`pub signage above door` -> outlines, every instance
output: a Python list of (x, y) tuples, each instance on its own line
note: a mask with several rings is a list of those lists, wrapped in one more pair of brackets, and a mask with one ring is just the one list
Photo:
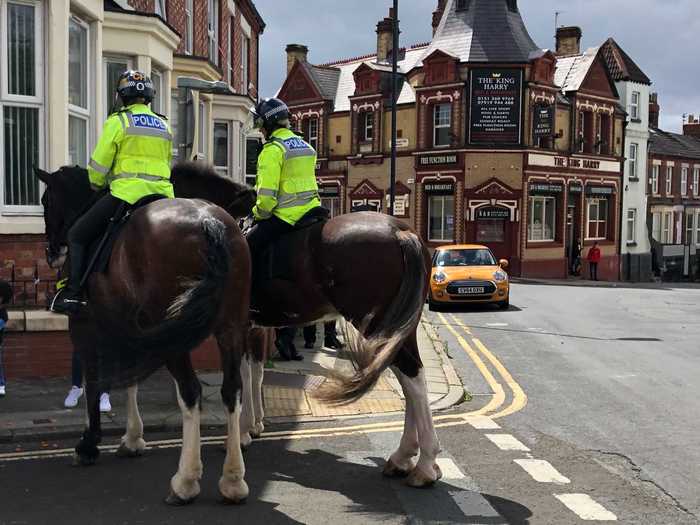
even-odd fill
[(551, 155), (536, 153), (532, 153), (528, 155), (528, 164), (531, 166), (541, 166), (560, 169), (565, 168), (576, 170), (585, 170), (603, 172), (613, 172), (619, 174), (620, 170), (620, 162), (616, 161), (602, 160), (593, 158), (573, 157)]
[(422, 167), (434, 166), (439, 165), (444, 165), (457, 164), (458, 160), (458, 154), (441, 154), (439, 155), (431, 155), (419, 157), (419, 165)]
[(601, 195), (606, 196), (614, 194), (614, 188), (610, 186), (586, 186), (586, 195)]
[(321, 186), (319, 188), (319, 195), (326, 197), (330, 197), (339, 196), (339, 187), (336, 185)]
[(454, 193), (454, 182), (431, 182), (425, 184), (424, 189), (425, 192), (430, 193), (450, 194)]
[(529, 184), (529, 188), (530, 194), (539, 194), (544, 193), (548, 194), (555, 193), (563, 193), (563, 188), (562, 184), (552, 183), (534, 182)]
[(510, 210), (506, 208), (496, 207), (484, 207), (476, 210), (476, 219), (510, 219)]

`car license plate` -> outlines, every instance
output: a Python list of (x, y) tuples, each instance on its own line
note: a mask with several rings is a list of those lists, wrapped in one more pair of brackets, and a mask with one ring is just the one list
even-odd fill
[(458, 294), (463, 295), (485, 294), (485, 288), (483, 287), (460, 287), (462, 288), (458, 288)]

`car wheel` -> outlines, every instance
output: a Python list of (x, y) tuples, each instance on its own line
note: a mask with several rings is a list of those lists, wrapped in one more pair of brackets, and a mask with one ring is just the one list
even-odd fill
[(510, 305), (509, 300), (510, 299), (505, 299), (507, 300), (498, 303), (498, 308), (502, 310), (508, 310)]
[(428, 303), (429, 311), (435, 312), (439, 312), (442, 311), (442, 305), (432, 300), (432, 295), (431, 293), (428, 299)]

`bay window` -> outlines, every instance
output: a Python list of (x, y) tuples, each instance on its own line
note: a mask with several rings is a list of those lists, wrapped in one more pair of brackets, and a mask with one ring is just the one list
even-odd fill
[(215, 170), (222, 175), (232, 177), (231, 168), (231, 121), (214, 121), (214, 145), (213, 162)]
[(429, 219), (428, 230), (428, 241), (449, 242), (454, 241), (454, 220), (455, 216), (454, 209), (454, 196), (450, 195), (446, 195), (436, 196), (432, 195), (428, 197), (428, 215)]
[(69, 161), (71, 165), (87, 166), (88, 160), (90, 117), (89, 82), (89, 73), (88, 69), (89, 59), (89, 25), (72, 15), (69, 24), (69, 33), (68, 37), (69, 49), (68, 80), (69, 146)]
[(556, 198), (544, 196), (530, 196), (529, 201), (528, 240), (529, 241), (554, 241), (556, 230)]
[(607, 238), (608, 203), (608, 199), (600, 199), (594, 198), (587, 200), (587, 224), (586, 239), (591, 240), (599, 240)]
[(43, 52), (44, 48), (42, 26), (43, 1), (0, 1), (0, 49), (2, 53), (0, 57), (0, 86), (0, 141), (2, 145), (0, 167), (0, 182), (4, 208), (14, 213), (40, 213), (39, 200), (39, 183), (33, 172), (33, 167), (42, 165), (44, 132), (43, 117)]
[(451, 143), (450, 137), (451, 133), (451, 104), (438, 104), (433, 107), (434, 126), (433, 127), (433, 147), (442, 147), (449, 146)]
[(105, 93), (104, 105), (107, 118), (113, 111), (117, 110), (120, 104), (117, 99), (116, 94), (117, 83), (121, 74), (126, 71), (133, 68), (131, 59), (127, 57), (106, 56), (103, 58), (105, 75), (104, 77), (105, 87), (104, 85)]

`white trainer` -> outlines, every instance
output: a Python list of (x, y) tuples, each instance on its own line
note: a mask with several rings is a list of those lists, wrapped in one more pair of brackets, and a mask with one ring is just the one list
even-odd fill
[(4, 385), (0, 385), (0, 397), (5, 396), (6, 394), (6, 386)]
[(73, 386), (72, 387), (67, 396), (64, 402), (64, 406), (67, 408), (73, 408), (77, 406), (79, 400), (82, 396), (84, 391), (82, 387)]
[(111, 412), (112, 408), (110, 401), (110, 398), (108, 393), (103, 393), (100, 397), (100, 412), (102, 413), (106, 413)]

